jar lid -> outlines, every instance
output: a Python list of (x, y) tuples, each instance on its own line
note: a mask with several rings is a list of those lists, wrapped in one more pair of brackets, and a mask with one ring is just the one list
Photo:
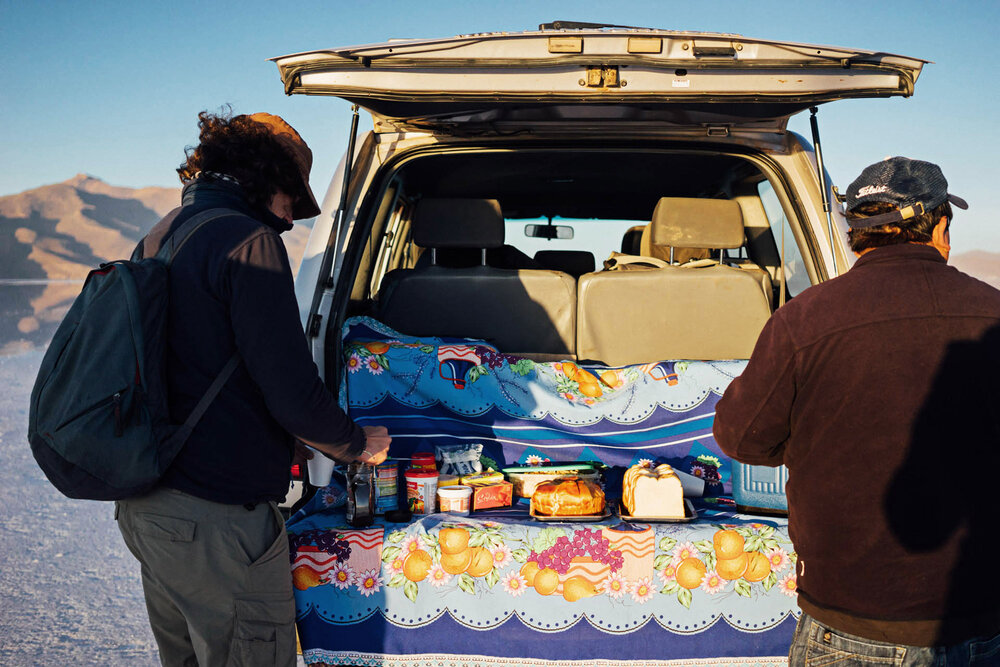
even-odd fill
[(458, 497), (471, 496), (472, 492), (472, 487), (460, 485), (450, 485), (452, 486), (440, 487), (438, 489), (438, 495), (448, 497)]
[(416, 469), (411, 469), (406, 470), (405, 476), (408, 478), (437, 478), (438, 474), (436, 470)]

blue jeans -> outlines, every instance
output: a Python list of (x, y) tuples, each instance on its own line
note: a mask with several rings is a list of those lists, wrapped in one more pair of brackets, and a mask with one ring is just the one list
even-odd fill
[(789, 665), (793, 667), (805, 666), (812, 667), (857, 667), (880, 666), (913, 667), (953, 667), (958, 666), (995, 667), (1000, 666), (1000, 634), (990, 638), (976, 638), (948, 647), (928, 647), (896, 645), (855, 636), (827, 627), (803, 612), (798, 622), (789, 653)]

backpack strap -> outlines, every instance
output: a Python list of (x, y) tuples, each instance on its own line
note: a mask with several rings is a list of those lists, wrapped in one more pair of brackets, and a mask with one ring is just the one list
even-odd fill
[(671, 266), (669, 262), (653, 257), (634, 255), (630, 255), (616, 252), (612, 252), (608, 259), (604, 261), (604, 271), (625, 270), (629, 270), (628, 267), (634, 266), (638, 269), (665, 268)]
[(209, 406), (221, 390), (238, 365), (240, 360), (238, 351), (228, 361), (209, 387), (185, 421), (174, 433), (171, 438), (178, 449), (185, 443)]
[[(240, 215), (236, 210), (221, 208), (213, 208), (200, 212), (181, 224), (162, 244), (155, 257), (169, 266), (176, 255), (191, 236), (209, 222), (230, 215)], [(185, 443), (197, 424), (237, 367), (240, 360), (239, 352), (235, 352), (215, 378), (185, 421), (171, 437), (172, 443), (178, 449)], [(138, 250), (143, 249), (141, 242)]]
[(193, 216), (184, 222), (163, 241), (155, 257), (169, 265), (176, 255), (191, 236), (209, 222), (228, 215), (242, 215), (233, 209), (219, 208), (212, 208), (201, 212)]

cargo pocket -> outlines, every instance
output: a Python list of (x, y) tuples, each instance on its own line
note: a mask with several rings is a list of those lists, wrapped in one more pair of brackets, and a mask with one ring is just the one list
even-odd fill
[(294, 601), (291, 595), (277, 594), (257, 594), (251, 599), (235, 599), (234, 632), (228, 664), (234, 667), (283, 667), (295, 664), (295, 646)]
[(196, 525), (194, 521), (150, 513), (138, 512), (135, 515), (134, 529), (136, 533), (149, 537), (174, 542), (191, 542), (194, 538)]

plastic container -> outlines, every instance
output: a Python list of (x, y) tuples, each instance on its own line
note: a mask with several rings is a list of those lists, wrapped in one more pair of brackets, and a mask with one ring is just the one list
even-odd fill
[(375, 467), (375, 480), (376, 502), (375, 506), (377, 514), (382, 514), (399, 508), (398, 487), (398, 463), (393, 460), (388, 460)]
[(473, 489), (471, 487), (462, 485), (453, 485), (437, 489), (437, 496), (440, 512), (445, 512), (463, 515), (469, 515), (471, 508), (471, 501)]
[(431, 452), (415, 452), (411, 458), (411, 469), (437, 470), (434, 454)]
[(411, 468), (406, 471), (405, 475), (407, 491), (407, 501), (410, 511), (416, 515), (430, 514), (435, 512), (438, 477), (436, 470), (428, 470)]
[(788, 472), (785, 466), (776, 467), (756, 466), (734, 462), (732, 472), (732, 492), (738, 511), (753, 514), (787, 515), (787, 500), (785, 494)]

